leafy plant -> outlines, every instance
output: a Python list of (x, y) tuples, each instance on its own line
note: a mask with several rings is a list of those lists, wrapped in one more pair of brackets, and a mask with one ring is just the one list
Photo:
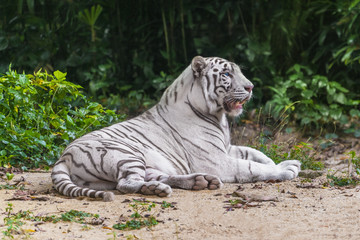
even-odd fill
[(350, 156), (350, 161), (354, 169), (356, 174), (360, 176), (360, 156), (356, 156), (356, 152), (355, 151), (351, 151), (347, 154)]
[[(0, 1), (0, 7), (3, 11), (0, 30), (0, 72), (5, 72), (10, 62), (18, 69), (32, 72), (41, 68), (53, 73), (55, 68), (68, 73), (68, 77), (75, 83), (83, 86), (88, 93), (103, 104), (119, 109), (129, 104), (133, 113), (139, 107), (142, 111), (145, 107), (142, 101), (150, 108), (149, 100), (154, 101), (168, 81), (164, 81), (162, 72), (175, 77), (190, 63), (192, 57), (198, 55), (223, 57), (241, 64), (245, 75), (255, 83), (254, 97), (249, 106), (256, 107), (261, 106), (271, 99), (278, 101), (280, 106), (290, 112), (294, 103), (295, 110), (291, 116), (298, 121), (321, 124), (329, 119), (328, 123), (346, 120), (338, 115), (347, 116), (351, 107), (342, 103), (344, 95), (347, 100), (359, 99), (360, 86), (357, 81), (359, 74), (359, 41), (360, 19), (358, 10), (360, 5), (358, 0), (340, 1), (319, 0), (307, 1), (298, 0), (266, 1), (245, 1), (219, 0), (195, 2), (187, 0), (175, 1), (164, 1), (156, 5), (153, 1), (123, 1), (113, 0), (81, 1), (53, 1), (27, 0), (11, 1)], [(323, 95), (328, 90), (317, 87), (314, 91), (308, 80), (298, 79), (307, 84), (307, 90), (311, 90), (316, 96), (309, 99), (311, 92), (291, 86), (291, 91), (297, 95), (298, 100), (285, 94), (283, 99), (277, 96), (283, 94), (265, 90), (269, 86), (281, 89), (282, 82), (289, 80), (287, 70), (296, 64), (301, 64), (313, 72), (308, 78), (326, 77), (329, 85), (335, 82), (345, 89), (352, 90), (349, 94), (336, 88), (333, 102), (329, 106), (327, 98)], [(131, 95), (142, 96), (141, 100), (128, 96), (131, 91)], [(309, 113), (300, 109), (310, 107)], [(320, 112), (328, 113), (329, 118)], [(358, 128), (349, 130), (358, 132)]]
[(296, 145), (291, 148), (289, 153), (284, 153), (284, 157), (290, 159), (298, 159), (301, 161), (302, 167), (303, 169), (320, 170), (324, 169), (324, 163), (315, 160), (314, 157), (314, 149), (312, 148), (312, 144), (308, 143), (300, 142), (300, 143)]
[(324, 165), (321, 161), (316, 161), (314, 157), (314, 149), (311, 147), (312, 145), (308, 143), (301, 142), (289, 149), (285, 148), (285, 145), (271, 144), (266, 144), (266, 138), (262, 137), (259, 142), (260, 143), (250, 146), (261, 151), (270, 158), (277, 164), (283, 161), (295, 159), (300, 161), (302, 165), (301, 164), (302, 169), (320, 170), (324, 169)]
[(360, 179), (350, 176), (336, 176), (332, 174), (327, 174), (328, 184), (331, 186), (337, 186), (341, 187), (351, 185), (355, 186), (356, 185), (360, 183)]
[(347, 173), (340, 176), (335, 176), (336, 172), (331, 172), (330, 170), (328, 174), (327, 173), (328, 184), (331, 186), (340, 186), (355, 185), (353, 186), (360, 184), (360, 157), (356, 156), (356, 152), (354, 151), (350, 151), (350, 152), (346, 154), (349, 156), (348, 163), (348, 171)]
[(66, 74), (56, 70), (53, 75), (38, 71), (33, 74), (20, 74), (10, 69), (7, 73), (0, 77), (0, 165), (9, 164), (26, 168), (31, 168), (51, 165), (56, 161), (65, 146), (74, 139), (90, 131), (124, 119), (124, 116), (117, 116), (114, 111), (104, 109), (100, 104), (88, 100), (80, 91), (81, 86), (66, 81)]
[(14, 238), (13, 234), (19, 232), (20, 230), (20, 228), (24, 223), (18, 219), (20, 218), (16, 216), (14, 218), (13, 213), (13, 205), (10, 203), (7, 204), (9, 205), (5, 208), (5, 212), (6, 216), (4, 217), (4, 221), (6, 228), (5, 232), (4, 230), (3, 233), (4, 237), (11, 238), (9, 239), (14, 239)]
[(79, 13), (79, 19), (86, 24), (90, 26), (91, 34), (91, 41), (94, 42), (96, 41), (96, 37), (95, 24), (103, 9), (100, 5), (96, 5), (98, 6), (92, 6), (90, 10), (86, 9), (80, 12)]
[(99, 215), (76, 210), (71, 210), (62, 214), (59, 216), (54, 215), (46, 216), (41, 216), (35, 215), (30, 211), (20, 211), (17, 213), (13, 213), (13, 205), (10, 203), (8, 203), (8, 207), (5, 209), (6, 213), (6, 217), (4, 219), (5, 224), (7, 228), (3, 233), (5, 237), (12, 238), (14, 233), (19, 233), (21, 229), (19, 228), (24, 225), (24, 221), (32, 221), (49, 222), (56, 223), (60, 221), (67, 222), (74, 222), (84, 224), (86, 224), (88, 218), (99, 218)]
[(349, 118), (344, 114), (350, 110), (359, 117), (360, 112), (354, 108), (360, 103), (360, 100), (351, 99), (354, 95), (350, 93), (350, 91), (342, 86), (338, 82), (330, 81), (324, 76), (313, 74), (310, 68), (296, 64), (291, 68), (289, 70), (287, 80), (277, 80), (278, 84), (274, 87), (268, 87), (275, 93), (271, 101), (267, 102), (266, 109), (272, 112), (273, 116), (278, 117), (282, 111), (289, 111), (295, 120), (299, 121), (302, 126), (312, 124), (318, 127), (321, 125), (328, 123), (346, 123)]
[(139, 229), (145, 227), (150, 227), (154, 226), (158, 224), (158, 222), (154, 216), (153, 214), (147, 214), (147, 212), (150, 212), (156, 205), (155, 203), (147, 201), (143, 201), (133, 200), (135, 202), (129, 205), (133, 208), (133, 214), (130, 215), (130, 220), (128, 220), (124, 223), (120, 223), (113, 225), (113, 228), (121, 230), (132, 230)]

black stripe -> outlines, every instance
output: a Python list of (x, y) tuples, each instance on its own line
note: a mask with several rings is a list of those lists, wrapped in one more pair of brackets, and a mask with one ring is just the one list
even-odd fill
[(98, 131), (103, 133), (111, 137), (112, 138), (116, 138), (114, 136), (107, 132), (105, 131), (108, 129), (102, 129), (98, 130)]
[(73, 189), (78, 188), (78, 187), (74, 185), (74, 186), (69, 187), (67, 190), (67, 191), (66, 195), (74, 197), (72, 196), (75, 196), (71, 193)]
[(60, 170), (58, 171), (52, 171), (51, 176), (57, 175), (60, 174), (64, 174), (68, 176), (69, 174), (67, 172)]
[(140, 175), (141, 178), (144, 178), (145, 176), (145, 172), (144, 172), (142, 177), (141, 173), (135, 171), (131, 171), (127, 170), (128, 171), (124, 171), (123, 170), (122, 175), (120, 179), (127, 179), (129, 176), (134, 175)]
[(95, 178), (100, 180), (107, 181), (107, 180), (102, 178), (99, 176), (94, 174), (88, 170), (86, 166), (82, 163), (77, 163), (74, 159), (71, 153), (66, 153), (66, 155), (70, 155), (71, 157), (72, 162), (75, 166), (75, 167), (79, 168), (82, 167), (85, 172), (89, 175)]
[(85, 152), (87, 156), (93, 166), (94, 170), (95, 169), (99, 174), (100, 172), (97, 168), (96, 164), (93, 158), (91, 153), (90, 152), (85, 150), (80, 147), (78, 147), (84, 154)]
[(66, 195), (68, 194), (64, 193), (64, 189), (69, 185), (73, 185), (73, 183), (71, 182), (62, 182), (59, 186), (58, 191), (65, 194)]
[(219, 129), (221, 132), (222, 130), (217, 122), (209, 118), (199, 111), (190, 103), (189, 99), (188, 98), (188, 102), (184, 102), (189, 105), (191, 109), (195, 114), (197, 116), (201, 119), (213, 125)]
[(241, 155), (241, 159), (244, 159), (244, 155), (241, 149), (239, 147), (238, 149)]
[(121, 127), (125, 128), (127, 131), (131, 133), (132, 132), (128, 127), (123, 124), (121, 124)]
[(92, 190), (90, 194), (88, 196), (92, 198), (96, 198), (96, 192), (98, 191)]
[(208, 75), (205, 75), (207, 82), (207, 91), (209, 92), (210, 91), (210, 87), (211, 83)]
[(66, 178), (62, 178), (58, 180), (53, 180), (53, 184), (56, 185), (61, 182), (63, 181), (67, 181), (70, 179)]
[(221, 142), (224, 146), (226, 149), (225, 141), (224, 143), (223, 139), (216, 135), (205, 131), (204, 133), (216, 138), (221, 141)]
[(63, 155), (54, 165), (54, 168), (57, 164), (58, 165), (62, 163), (65, 163), (67, 161), (64, 159), (62, 159)]
[(121, 171), (121, 167), (125, 164), (130, 163), (138, 163), (142, 164), (143, 167), (144, 165), (144, 172), (145, 170), (145, 162), (143, 160), (137, 159), (132, 159), (134, 160), (128, 159), (130, 160), (122, 160), (117, 163), (116, 170), (115, 178), (116, 178), (118, 182), (122, 177), (119, 177), (120, 173), (122, 174), (124, 173), (119, 171)]
[(205, 142), (209, 143), (219, 150), (225, 153), (226, 155), (226, 151), (225, 150), (221, 148), (217, 145), (210, 141), (204, 140)]
[(121, 138), (123, 138), (123, 136), (122, 136), (116, 132), (115, 132), (113, 128), (109, 128), (106, 130), (110, 131), (117, 136)]
[(100, 165), (102, 172), (106, 173), (104, 172), (106, 172), (104, 168), (104, 158), (107, 153), (107, 150), (103, 149), (101, 150), (105, 151), (100, 155)]

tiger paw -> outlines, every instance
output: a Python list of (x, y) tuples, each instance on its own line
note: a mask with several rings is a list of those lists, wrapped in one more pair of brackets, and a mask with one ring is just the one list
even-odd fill
[(213, 190), (221, 188), (222, 184), (221, 180), (218, 177), (210, 175), (199, 175), (194, 178), (195, 182), (193, 187), (191, 188), (194, 190), (202, 190), (206, 188)]
[(289, 180), (294, 178), (297, 177), (301, 169), (301, 165), (300, 161), (296, 160), (288, 160), (282, 162), (277, 165), (281, 170), (281, 180)]
[(141, 193), (147, 195), (156, 195), (160, 197), (168, 197), (171, 195), (172, 191), (171, 187), (168, 185), (155, 181), (150, 181), (152, 182), (147, 182), (141, 187), (140, 192)]

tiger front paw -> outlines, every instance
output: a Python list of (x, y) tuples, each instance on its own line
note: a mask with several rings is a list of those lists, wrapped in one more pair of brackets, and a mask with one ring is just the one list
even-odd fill
[(204, 190), (202, 189), (208, 188), (209, 190), (213, 190), (221, 188), (222, 184), (221, 180), (218, 177), (210, 175), (199, 175), (195, 177), (195, 182), (193, 187), (191, 188), (194, 190)]
[(289, 180), (297, 177), (299, 173), (301, 170), (301, 165), (300, 161), (296, 160), (288, 160), (282, 162), (277, 165), (280, 169), (280, 180)]
[(156, 195), (160, 197), (168, 197), (171, 195), (172, 191), (171, 187), (169, 185), (165, 184), (155, 181), (150, 181), (152, 182), (147, 182), (141, 187), (140, 192), (141, 193), (145, 195)]

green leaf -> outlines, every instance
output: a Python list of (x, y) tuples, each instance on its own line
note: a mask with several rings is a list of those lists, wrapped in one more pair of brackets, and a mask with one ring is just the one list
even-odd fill
[(0, 51), (6, 50), (8, 48), (9, 42), (7, 38), (8, 37), (5, 37), (1, 36), (0, 39)]
[(307, 99), (310, 99), (313, 95), (314, 97), (314, 92), (311, 90), (305, 90), (301, 92), (301, 96), (302, 96)]
[(336, 91), (337, 90), (329, 85), (328, 86), (327, 84), (326, 89), (329, 95), (333, 95)]
[(305, 89), (307, 86), (307, 84), (301, 80), (297, 80), (295, 83), (295, 87), (299, 89)]
[(341, 86), (339, 83), (335, 82), (330, 82), (330, 85), (338, 90), (342, 91), (340, 92), (348, 93), (349, 91), (349, 90)]
[(360, 110), (356, 109), (351, 109), (349, 112), (350, 116), (355, 117), (360, 117)]
[(7, 180), (9, 181), (13, 179), (14, 175), (15, 174), (7, 172), (6, 175)]
[(334, 101), (335, 101), (341, 104), (345, 104), (347, 101), (347, 99), (345, 95), (343, 94), (345, 93), (338, 93), (333, 96)]
[(43, 146), (44, 147), (46, 147), (46, 142), (43, 140), (36, 140), (36, 144), (37, 143)]
[(67, 73), (62, 73), (62, 72), (58, 70), (53, 73), (56, 78), (56, 79), (60, 80), (64, 80), (66, 77)]

